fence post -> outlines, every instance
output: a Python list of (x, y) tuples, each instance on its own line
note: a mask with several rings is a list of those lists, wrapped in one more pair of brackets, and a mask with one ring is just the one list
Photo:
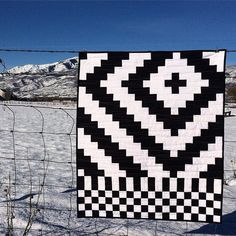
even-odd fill
[(157, 236), (157, 221), (156, 219), (155, 230), (155, 236)]
[(185, 233), (187, 236), (188, 232), (188, 222), (186, 220), (186, 231)]

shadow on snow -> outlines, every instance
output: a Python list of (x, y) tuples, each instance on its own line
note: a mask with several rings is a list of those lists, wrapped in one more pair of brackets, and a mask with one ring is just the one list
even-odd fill
[(199, 228), (200, 229), (193, 230), (187, 233), (198, 234), (209, 234), (228, 235), (236, 235), (236, 211), (233, 212), (223, 216), (221, 224), (213, 224), (213, 223), (205, 225)]

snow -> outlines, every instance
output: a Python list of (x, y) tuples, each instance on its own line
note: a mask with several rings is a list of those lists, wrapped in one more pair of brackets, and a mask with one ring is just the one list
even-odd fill
[(225, 181), (228, 186), (236, 186), (236, 179), (234, 178), (230, 179), (228, 179)]
[[(30, 185), (30, 176), (29, 165), (32, 172), (32, 183), (33, 203), (37, 199), (39, 187), (39, 178), (42, 182), (42, 178), (46, 168), (48, 168), (46, 178), (44, 192), (40, 198), (40, 211), (35, 218), (30, 235), (48, 234), (49, 235), (126, 235), (141, 236), (162, 235), (207, 235), (211, 234), (218, 235), (236, 235), (236, 188), (234, 174), (234, 167), (231, 162), (236, 160), (236, 120), (236, 116), (232, 116), (225, 118), (225, 162), (224, 166), (225, 172), (224, 198), (223, 205), (223, 222), (221, 225), (217, 224), (207, 224), (190, 222), (141, 220), (103, 219), (79, 219), (76, 215), (76, 153), (75, 144), (76, 140), (75, 131), (75, 127), (76, 109), (75, 105), (64, 106), (62, 104), (42, 103), (23, 103), (15, 102), (5, 103), (9, 105), (16, 105), (7, 107), (1, 101), (0, 106), (0, 192), (0, 235), (5, 234), (7, 225), (6, 208), (7, 203), (4, 190), (8, 185), (9, 173), (13, 183), (15, 180), (14, 176), (15, 170), (13, 157), (15, 150), (16, 164), (16, 184), (15, 219), (13, 220), (15, 229), (15, 235), (21, 235), (26, 224), (29, 215)], [(14, 117), (12, 111), (14, 111), (15, 119), (14, 132), (12, 133)], [(236, 108), (229, 108), (232, 112), (236, 115)], [(12, 185), (12, 192), (14, 193), (14, 185)], [(37, 106), (35, 109), (31, 106)], [(43, 127), (43, 135), (41, 132)]]

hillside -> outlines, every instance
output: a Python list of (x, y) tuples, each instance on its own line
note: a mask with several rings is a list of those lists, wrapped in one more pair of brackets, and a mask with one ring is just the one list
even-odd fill
[(78, 58), (70, 58), (63, 61), (49, 64), (39, 65), (30, 65), (18, 66), (11, 69), (6, 72), (8, 73), (0, 74), (0, 89), (10, 89), (14, 95), (17, 99), (38, 100), (64, 99), (76, 99), (77, 89), (77, 78)]

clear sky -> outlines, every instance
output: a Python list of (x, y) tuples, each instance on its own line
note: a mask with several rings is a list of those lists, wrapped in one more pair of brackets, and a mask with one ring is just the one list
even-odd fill
[[(112, 0), (102, 1), (35, 1), (0, 1), (0, 48), (33, 49), (68, 50), (78, 50), (99, 51), (108, 50), (112, 51), (123, 50), (176, 50), (199, 49), (218, 49), (222, 48), (231, 49), (236, 49), (236, 1), (156, 1), (116, 1)], [(0, 56), (5, 62), (7, 67), (29, 63), (47, 63), (74, 56), (67, 54), (46, 54), (6, 53), (0, 52)], [(236, 64), (236, 53), (228, 53), (227, 64)]]

